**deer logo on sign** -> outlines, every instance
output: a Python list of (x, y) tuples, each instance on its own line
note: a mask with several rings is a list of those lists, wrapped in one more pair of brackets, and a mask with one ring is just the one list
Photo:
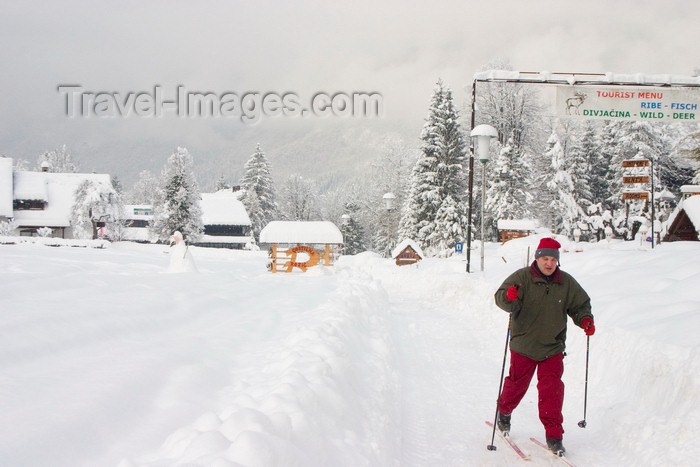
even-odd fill
[(579, 107), (582, 105), (586, 98), (586, 94), (581, 91), (577, 91), (573, 97), (566, 99), (566, 105), (567, 115), (579, 115)]

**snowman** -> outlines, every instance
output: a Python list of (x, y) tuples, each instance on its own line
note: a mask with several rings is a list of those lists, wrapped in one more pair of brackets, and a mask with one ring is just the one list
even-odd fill
[(198, 272), (197, 268), (182, 235), (180, 231), (175, 231), (171, 239), (170, 252), (170, 260), (168, 272)]

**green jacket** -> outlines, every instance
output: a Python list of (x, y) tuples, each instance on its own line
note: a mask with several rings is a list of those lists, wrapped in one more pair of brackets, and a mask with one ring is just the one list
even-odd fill
[[(495, 302), (500, 308), (511, 313), (510, 346), (513, 351), (537, 361), (542, 361), (565, 350), (567, 323), (567, 315), (571, 317), (576, 325), (581, 327), (581, 321), (587, 317), (593, 319), (589, 296), (573, 277), (557, 268), (549, 283), (533, 262), (531, 266), (517, 270), (507, 278), (495, 293)], [(506, 290), (512, 285), (519, 285), (518, 299), (511, 303), (506, 297)]]

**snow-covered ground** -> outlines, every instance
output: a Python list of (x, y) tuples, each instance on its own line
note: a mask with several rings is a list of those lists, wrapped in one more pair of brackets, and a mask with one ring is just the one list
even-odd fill
[[(417, 267), (400, 267), (371, 253), (342, 257), (336, 266), (290, 274), (266, 272), (266, 253), (189, 248), (200, 272), (168, 274), (167, 246), (116, 243), (105, 249), (53, 247), (36, 244), (0, 245), (0, 466), (86, 466), (144, 467), (199, 466), (517, 466), (523, 462), (497, 438), (498, 452), (487, 451), (491, 433), (483, 421), (493, 419), (508, 316), (493, 304), (493, 291), (508, 274), (524, 264), (528, 247), (534, 252), (537, 237), (486, 247), (486, 273), (465, 274), (464, 258), (426, 259)], [(580, 466), (697, 465), (700, 454), (700, 357), (700, 243), (663, 244), (652, 250), (631, 241), (581, 245), (581, 252), (565, 241), (562, 266), (579, 280), (592, 297), (597, 331), (591, 339), (587, 429), (576, 426), (583, 416), (586, 340), (582, 330), (570, 326), (566, 363), (565, 442), (571, 460)], [(513, 416), (512, 436), (533, 456), (533, 465), (558, 465), (559, 461), (527, 441), (530, 436), (544, 438), (536, 408), (535, 384)], [(479, 251), (471, 255), (478, 269)]]

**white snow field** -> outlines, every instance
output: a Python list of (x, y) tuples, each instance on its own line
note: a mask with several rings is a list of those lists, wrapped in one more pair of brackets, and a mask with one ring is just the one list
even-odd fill
[[(528, 247), (533, 253), (540, 237), (486, 245), (486, 273), (465, 274), (464, 257), (423, 260), (419, 266), (399, 266), (372, 253), (342, 257), (334, 267), (314, 267), (306, 273), (267, 273), (266, 253), (189, 248), (199, 272), (168, 273), (168, 246), (115, 243), (104, 249), (47, 246), (38, 244), (0, 245), (0, 465), (7, 467), (340, 466), (518, 466), (524, 463), (497, 437), (495, 452), (486, 450), (492, 435), (484, 421), (493, 419), (506, 337), (507, 315), (493, 304), (493, 292), (511, 271), (524, 265)], [(582, 330), (570, 325), (565, 370), (565, 444), (571, 461), (579, 466), (688, 466), (700, 463), (700, 242), (664, 243), (653, 249), (634, 241), (575, 245), (562, 239), (562, 268), (573, 274), (591, 295), (597, 332), (590, 340), (587, 429), (578, 428), (584, 405), (586, 339)], [(561, 465), (560, 461), (531, 443), (529, 437), (545, 438), (537, 416), (536, 381), (513, 416), (512, 437), (533, 457), (529, 465)], [(479, 269), (479, 250), (472, 250), (473, 268)]]

